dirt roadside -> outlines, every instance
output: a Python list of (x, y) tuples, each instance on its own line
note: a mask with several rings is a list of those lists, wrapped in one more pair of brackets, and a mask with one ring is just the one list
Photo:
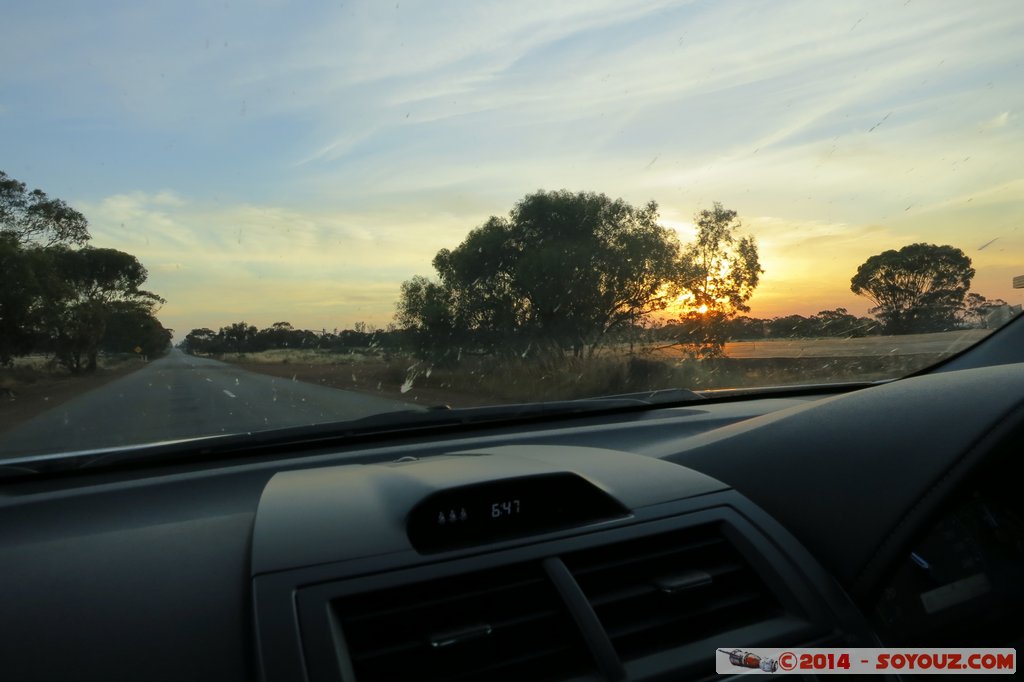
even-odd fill
[(0, 433), (13, 429), (28, 420), (76, 397), (144, 367), (145, 363), (139, 361), (123, 362), (112, 368), (101, 368), (90, 374), (78, 376), (67, 374), (54, 374), (28, 368), (0, 369)]

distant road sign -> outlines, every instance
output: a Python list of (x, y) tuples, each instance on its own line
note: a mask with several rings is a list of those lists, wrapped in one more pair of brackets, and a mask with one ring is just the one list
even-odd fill
[(1013, 278), (1013, 288), (1020, 289), (1024, 288), (1024, 275), (1020, 275)]
[(141, 353), (143, 349), (139, 346), (137, 346), (134, 348), (134, 352), (137, 354)]

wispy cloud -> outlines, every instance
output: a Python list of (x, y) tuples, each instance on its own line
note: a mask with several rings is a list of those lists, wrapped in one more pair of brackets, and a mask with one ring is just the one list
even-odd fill
[[(1000, 240), (976, 256), (980, 280), (1008, 268), (1024, 197), (1019, 161), (1024, 152), (1017, 114), (1024, 106), (1024, 87), (1017, 67), (1024, 20), (1015, 1), (900, 3), (613, 2), (361, 2), (292, 4), (284, 2), (143, 4), (119, 0), (106, 7), (67, 2), (56, 21), (51, 8), (29, 2), (10, 8), (0, 29), (0, 59), (20, 65), (0, 76), (6, 130), (0, 149), (6, 172), (74, 202), (90, 219), (96, 242), (140, 254), (178, 326), (235, 312), (272, 321), (302, 312), (313, 326), (359, 311), (376, 324), (386, 321), (402, 278), (429, 273), (432, 254), (537, 188), (602, 191), (637, 203), (657, 199), (667, 222), (684, 229), (694, 213), (717, 199), (737, 210), (761, 241), (767, 272), (754, 301), (755, 312), (847, 301), (850, 271), (869, 254), (916, 240), (977, 243), (978, 229)], [(204, 286), (223, 293), (203, 298)]]
[(416, 214), (364, 214), (305, 211), (253, 204), (222, 206), (189, 202), (177, 195), (168, 210), (168, 193), (137, 193), (108, 197), (99, 203), (80, 206), (89, 217), (94, 245), (119, 248), (137, 255), (150, 272), (149, 286), (169, 300), (160, 315), (172, 327), (188, 326), (192, 317), (209, 321), (220, 314), (223, 322), (240, 319), (266, 324), (286, 318), (302, 324), (331, 328), (360, 319), (383, 325), (391, 319), (401, 280), (428, 269), (426, 265), (443, 242), (409, 237), (439, 226), (436, 221), (415, 230)]
[(1010, 122), (1013, 115), (1010, 111), (1005, 111), (998, 114), (991, 119), (983, 123), (979, 130), (980, 131), (990, 131), (1005, 127)]

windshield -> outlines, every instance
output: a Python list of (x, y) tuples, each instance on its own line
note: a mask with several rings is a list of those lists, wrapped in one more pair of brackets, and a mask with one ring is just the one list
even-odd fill
[(1023, 234), (1021, 13), (1018, 2), (444, 2), (267, 2), (27, 2), (7, 6), (0, 29), (0, 126), (0, 458), (263, 431), (391, 414), (396, 423), (425, 408), (520, 404), (676, 389), (703, 391), (900, 378), (967, 347), (1020, 313)]

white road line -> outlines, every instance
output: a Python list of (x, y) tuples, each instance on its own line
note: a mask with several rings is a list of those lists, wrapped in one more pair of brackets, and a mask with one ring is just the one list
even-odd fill
[(228, 397), (232, 398), (236, 398), (236, 397), (233, 393), (226, 389), (223, 389), (223, 393), (227, 395)]

